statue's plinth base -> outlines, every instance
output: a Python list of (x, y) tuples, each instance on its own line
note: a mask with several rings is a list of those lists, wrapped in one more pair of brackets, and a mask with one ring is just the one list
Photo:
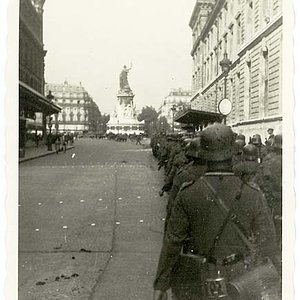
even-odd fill
[(135, 134), (137, 135), (141, 133), (144, 133), (144, 122), (139, 122), (137, 119), (133, 118), (121, 118), (115, 117), (117, 118), (111, 118), (111, 119), (107, 124), (107, 133), (120, 134), (126, 134), (130, 135)]

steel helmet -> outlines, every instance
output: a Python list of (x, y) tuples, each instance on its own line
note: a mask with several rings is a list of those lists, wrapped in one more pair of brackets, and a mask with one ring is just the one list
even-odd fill
[(275, 149), (282, 149), (282, 134), (278, 134), (277, 136), (276, 134), (273, 140), (273, 144), (272, 142), (271, 146), (274, 150)]
[(258, 157), (258, 151), (256, 146), (252, 144), (250, 144), (246, 145), (243, 149), (243, 157), (246, 159), (244, 160), (251, 161), (256, 161)]
[(234, 155), (236, 150), (235, 141), (235, 137), (233, 132), (230, 128), (225, 125), (217, 123), (207, 128), (202, 132), (201, 139), (201, 153), (202, 158), (208, 161), (221, 161), (229, 159)]
[(186, 147), (186, 151), (185, 155), (189, 157), (198, 158), (200, 158), (200, 144), (201, 140), (200, 137), (192, 139), (189, 143), (188, 143)]
[(241, 134), (238, 134), (235, 139), (238, 140), (240, 140), (244, 142), (245, 144), (245, 135)]
[(260, 145), (262, 144), (261, 137), (259, 134), (255, 134), (255, 136), (254, 134), (252, 138), (251, 141), (252, 139), (252, 144), (255, 145)]
[(242, 150), (245, 145), (245, 142), (243, 140), (237, 139), (236, 141), (235, 139), (235, 144), (237, 151)]

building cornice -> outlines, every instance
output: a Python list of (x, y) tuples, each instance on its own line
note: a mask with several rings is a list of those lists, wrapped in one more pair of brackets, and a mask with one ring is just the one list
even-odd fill
[(205, 38), (209, 31), (211, 27), (214, 23), (222, 7), (223, 7), (226, 0), (217, 0), (211, 13), (210, 13), (206, 23), (205, 24), (203, 30), (201, 31), (200, 38), (201, 40)]
[(201, 38), (200, 35), (196, 38), (196, 39), (193, 45), (192, 51), (190, 52), (191, 56), (193, 56), (200, 43)]
[(191, 18), (190, 17), (189, 25), (191, 29), (193, 29), (195, 24), (196, 23), (200, 8), (200, 5), (199, 0), (197, 0), (197, 1), (194, 7)]
[(214, 5), (216, 1), (217, 0), (197, 0), (197, 1), (194, 7), (192, 15), (190, 19), (189, 24), (190, 28), (193, 29), (198, 18), (200, 9), (201, 7), (204, 8), (208, 8)]
[(211, 27), (215, 22), (217, 16), (224, 4), (226, 0), (217, 0), (213, 7), (213, 9), (208, 18), (200, 34), (197, 38), (194, 44), (191, 52), (191, 56), (193, 56), (195, 51), (198, 46), (200, 42), (200, 41), (204, 39), (208, 33)]
[(249, 125), (255, 124), (268, 123), (279, 121), (282, 121), (282, 117), (281, 115), (279, 116), (275, 116), (263, 118), (252, 119), (250, 120), (241, 121), (236, 123), (228, 124), (229, 125), (232, 127), (235, 127)]

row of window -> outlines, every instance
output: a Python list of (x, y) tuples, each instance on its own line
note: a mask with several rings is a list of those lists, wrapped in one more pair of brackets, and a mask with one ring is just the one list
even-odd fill
[(56, 89), (52, 89), (52, 88), (48, 86), (47, 89), (48, 90), (52, 90), (50, 91), (54, 93), (56, 97), (61, 98), (78, 98), (83, 99), (84, 97), (84, 93), (76, 93), (62, 92), (58, 92), (54, 90)]
[[(243, 6), (237, 5), (235, 7), (234, 1), (231, 1), (230, 8), (225, 4), (210, 31), (207, 35), (205, 39), (201, 41), (193, 56), (194, 61), (193, 88), (195, 89), (199, 89), (199, 80), (203, 79), (204, 81), (203, 85), (205, 85), (221, 72), (221, 67), (219, 63), (223, 58), (224, 53), (228, 54), (229, 59), (234, 60), (239, 49), (244, 42), (252, 37), (255, 30), (256, 31), (271, 21), (265, 15), (272, 16), (278, 14), (280, 11), (279, 0), (265, 0), (254, 2), (251, 0), (243, 1)], [(200, 69), (201, 64), (204, 67), (203, 74)], [(259, 9), (255, 9), (255, 5), (259, 5)], [(240, 7), (243, 9), (239, 12)]]
[[(270, 60), (268, 51), (265, 51), (259, 62), (259, 69), (260, 71), (258, 76), (254, 76), (254, 71), (251, 61), (245, 62), (242, 71), (242, 65), (239, 71), (238, 66), (233, 75), (228, 78), (227, 83), (227, 92), (225, 96), (224, 83), (216, 83), (204, 96), (203, 101), (198, 102), (197, 98), (192, 105), (197, 105), (197, 109), (202, 109), (204, 108), (210, 111), (216, 111), (216, 104), (220, 100), (225, 97), (229, 98), (232, 101), (233, 109), (227, 120), (236, 121), (247, 120), (255, 118), (260, 118), (278, 114), (280, 114), (280, 106), (279, 81), (278, 76), (274, 76), (275, 72), (279, 72), (279, 65), (276, 69), (272, 69), (273, 74), (271, 79), (270, 70)], [(254, 69), (258, 69), (256, 65)]]
[(82, 100), (77, 100), (67, 99), (55, 98), (57, 101), (57, 103), (63, 103), (78, 104), (88, 104), (88, 101)]
[(58, 119), (56, 119), (60, 122), (78, 122), (76, 121), (82, 122), (86, 121), (86, 116), (85, 118), (84, 114), (58, 114)]
[(82, 108), (73, 107), (69, 108), (71, 107), (65, 107), (61, 110), (64, 112), (69, 113), (71, 112), (75, 113), (79, 112), (82, 113), (86, 112), (87, 115), (87, 111), (83, 110), (85, 109), (81, 107)]

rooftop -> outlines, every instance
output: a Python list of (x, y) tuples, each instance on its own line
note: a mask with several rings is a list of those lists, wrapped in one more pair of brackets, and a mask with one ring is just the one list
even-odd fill
[(66, 80), (63, 84), (51, 83), (46, 83), (45, 88), (47, 90), (45, 91), (50, 90), (53, 92), (86, 92), (86, 91), (80, 82), (79, 85), (69, 84)]

